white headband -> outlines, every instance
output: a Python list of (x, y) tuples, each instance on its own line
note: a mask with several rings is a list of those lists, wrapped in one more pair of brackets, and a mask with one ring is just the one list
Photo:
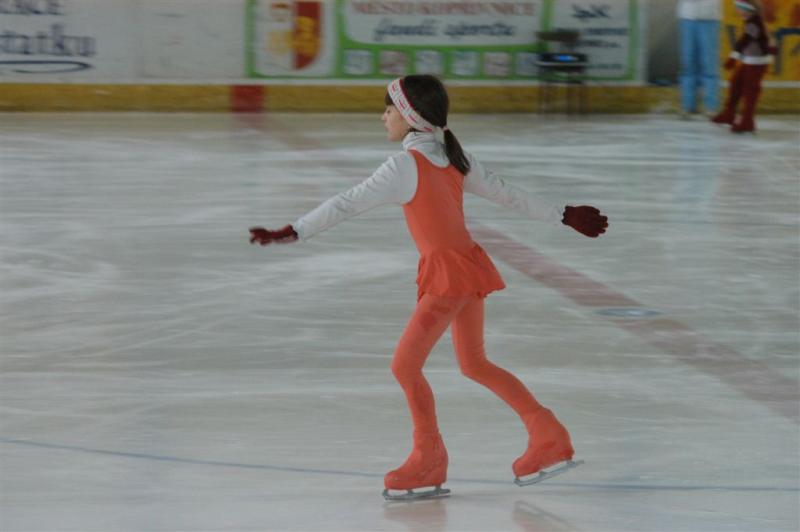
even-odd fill
[(390, 83), (388, 87), (388, 93), (392, 101), (406, 121), (410, 125), (415, 129), (425, 132), (435, 132), (437, 128), (446, 131), (449, 129), (446, 125), (440, 128), (434, 126), (418, 114), (410, 104), (403, 90), (401, 82), (401, 78), (397, 78)]
[(735, 6), (740, 9), (751, 12), (756, 12), (757, 8), (751, 4), (747, 2), (736, 0), (735, 1)]

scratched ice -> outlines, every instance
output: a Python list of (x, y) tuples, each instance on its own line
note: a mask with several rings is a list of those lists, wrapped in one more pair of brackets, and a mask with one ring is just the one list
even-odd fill
[(667, 117), (600, 117), (572, 120), (525, 115), (454, 116), (450, 125), (463, 144), (499, 174), (550, 201), (598, 204), (611, 218), (610, 232), (595, 242), (561, 227), (543, 227), (474, 197), (465, 206), (474, 235), (494, 258), (509, 288), (488, 299), (486, 337), (489, 358), (516, 373), (570, 428), (582, 467), (542, 485), (522, 489), (513, 485), (510, 465), (525, 447), (525, 433), (513, 413), (492, 394), (459, 374), (448, 336), (434, 350), (427, 365), (450, 458), (449, 499), (413, 504), (387, 504), (381, 499), (382, 475), (404, 459), (410, 448), (410, 426), (404, 399), (389, 370), (391, 353), (415, 302), (416, 253), (397, 207), (385, 205), (299, 245), (261, 248), (247, 244), (248, 226), (281, 227), (335, 193), (361, 180), (399, 147), (387, 143), (377, 115), (5, 114), (0, 117), (0, 350), (0, 529), (9, 531), (220, 530), (798, 530), (798, 369), (800, 164), (797, 117), (761, 117), (758, 136), (737, 137), (701, 121), (683, 122)]

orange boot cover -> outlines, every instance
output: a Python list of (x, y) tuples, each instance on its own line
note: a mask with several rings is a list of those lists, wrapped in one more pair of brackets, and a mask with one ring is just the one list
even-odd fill
[(513, 472), (519, 478), (529, 475), (563, 461), (569, 460), (573, 457), (574, 453), (569, 434), (563, 425), (558, 421), (550, 410), (544, 408), (539, 411), (524, 418), (524, 422), (529, 434), (528, 448), (524, 454), (513, 463)]
[(438, 432), (426, 433), (415, 431), (413, 438), (414, 442), (412, 452), (401, 467), (386, 474), (384, 480), (384, 484), (387, 489), (400, 490), (406, 490), (431, 486), (438, 486), (446, 482), (448, 456), (441, 436)]

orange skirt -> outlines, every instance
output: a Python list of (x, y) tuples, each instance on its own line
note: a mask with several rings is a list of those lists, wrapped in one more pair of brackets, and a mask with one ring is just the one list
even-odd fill
[(466, 252), (450, 249), (437, 250), (420, 258), (417, 277), (418, 293), (418, 301), (424, 293), (444, 297), (461, 297), (473, 295), (484, 297), (490, 293), (505, 288), (505, 284), (488, 255), (477, 243), (472, 248)]

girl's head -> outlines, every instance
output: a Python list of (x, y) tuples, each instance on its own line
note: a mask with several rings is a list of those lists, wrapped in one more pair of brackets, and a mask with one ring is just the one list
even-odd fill
[(762, 15), (763, 8), (760, 0), (733, 0), (738, 13), (743, 17), (748, 18), (754, 15)]
[(387, 128), (390, 140), (401, 140), (409, 131), (416, 131), (433, 133), (437, 129), (444, 131), (445, 151), (451, 164), (463, 174), (469, 173), (469, 163), (458, 141), (447, 125), (447, 119), (449, 107), (449, 99), (444, 86), (439, 79), (431, 75), (410, 75), (395, 80), (389, 84), (385, 97), (386, 110), (382, 118)]

